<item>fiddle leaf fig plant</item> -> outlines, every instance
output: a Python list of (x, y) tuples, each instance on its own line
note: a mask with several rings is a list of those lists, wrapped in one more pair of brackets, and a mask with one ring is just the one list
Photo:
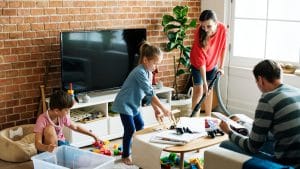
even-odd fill
[(173, 88), (175, 89), (175, 93), (173, 97), (173, 99), (178, 100), (178, 88), (177, 81), (179, 76), (188, 72), (185, 71), (188, 70), (189, 72), (190, 66), (190, 54), (191, 48), (190, 46), (186, 46), (184, 43), (187, 38), (186, 32), (190, 29), (196, 27), (196, 19), (189, 20), (187, 16), (188, 12), (188, 6), (177, 6), (173, 8), (173, 15), (169, 15), (167, 14), (163, 15), (162, 22), (163, 30), (166, 34), (169, 41), (168, 42), (166, 46), (166, 51), (170, 52), (171, 51), (175, 50), (179, 50), (179, 56), (173, 56), (174, 60), (174, 77)]

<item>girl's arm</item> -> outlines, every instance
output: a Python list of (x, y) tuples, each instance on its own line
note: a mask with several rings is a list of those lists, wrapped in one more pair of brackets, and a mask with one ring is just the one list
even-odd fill
[(155, 94), (152, 98), (151, 103), (152, 106), (154, 110), (155, 114), (156, 118), (157, 117), (162, 113), (165, 115), (163, 116), (169, 116), (171, 115), (171, 111), (168, 109), (163, 105), (161, 103), (159, 99)]
[(97, 136), (90, 131), (80, 125), (77, 124), (72, 121), (71, 122), (71, 123), (69, 127), (69, 128), (73, 130), (92, 137), (96, 140), (95, 141), (101, 140), (97, 137)]

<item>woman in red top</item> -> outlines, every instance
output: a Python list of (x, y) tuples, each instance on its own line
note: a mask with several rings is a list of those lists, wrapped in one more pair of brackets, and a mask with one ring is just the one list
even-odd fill
[(204, 10), (199, 17), (200, 25), (195, 32), (194, 41), (190, 55), (190, 59), (192, 67), (193, 86), (192, 109), (200, 100), (201, 96), (205, 93), (207, 97), (205, 101), (205, 116), (211, 116), (212, 102), (213, 95), (208, 93), (208, 81), (212, 80), (216, 72), (220, 70), (223, 75), (224, 73), (223, 68), (224, 64), (226, 40), (226, 28), (224, 24), (217, 21), (217, 18), (215, 12), (211, 10)]

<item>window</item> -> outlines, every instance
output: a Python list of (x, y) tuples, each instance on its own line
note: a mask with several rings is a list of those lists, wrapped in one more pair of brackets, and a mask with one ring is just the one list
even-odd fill
[(242, 60), (255, 61), (263, 59), (273, 59), (282, 62), (287, 62), (296, 64), (300, 64), (300, 14), (299, 10), (300, 6), (300, 0), (233, 0), (231, 15), (231, 37), (232, 45), (231, 56), (234, 64), (240, 65)]

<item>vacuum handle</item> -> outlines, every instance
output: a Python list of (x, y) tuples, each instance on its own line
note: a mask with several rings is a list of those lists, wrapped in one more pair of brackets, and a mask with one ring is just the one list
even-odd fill
[[(190, 116), (191, 117), (192, 117), (198, 112), (201, 107), (201, 105), (206, 98), (206, 93), (204, 93), (201, 98), (199, 102), (195, 105), (195, 107), (192, 112)], [(220, 77), (221, 73), (220, 71), (217, 71), (214, 77), (210, 83), (208, 87), (208, 91), (210, 91), (214, 85), (216, 81), (216, 79), (218, 79)]]

